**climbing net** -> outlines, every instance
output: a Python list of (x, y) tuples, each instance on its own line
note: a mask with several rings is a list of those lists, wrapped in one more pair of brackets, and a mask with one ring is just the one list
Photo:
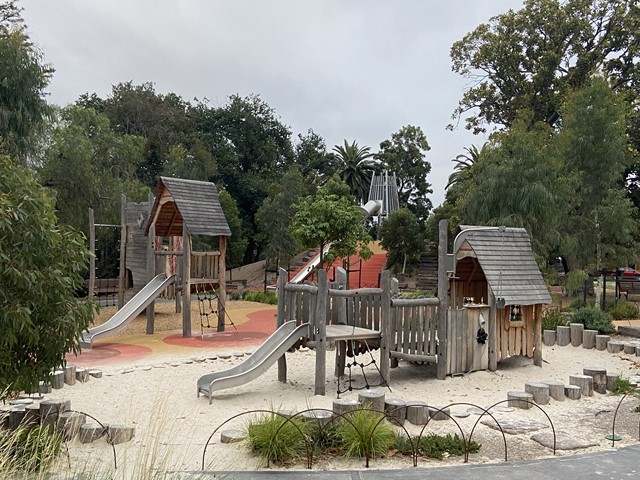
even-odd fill
[[(337, 387), (337, 393), (338, 399), (344, 393), (356, 390), (360, 390), (369, 389), (373, 387), (385, 386), (391, 391), (389, 384), (382, 374), (366, 340), (355, 341), (350, 339), (347, 343), (348, 349), (353, 357), (353, 361), (346, 363), (344, 366), (348, 371), (346, 383), (342, 389), (341, 386), (340, 376), (338, 376)], [(380, 378), (380, 382), (375, 384), (370, 384), (365, 368), (373, 365), (377, 373)], [(364, 381), (364, 385), (354, 386), (353, 369), (359, 368)], [(359, 353), (362, 348), (362, 344), (364, 344), (364, 353), (368, 353), (370, 359), (368, 363), (358, 362)]]
[[(217, 306), (218, 295), (213, 287), (212, 283), (209, 290), (203, 287), (201, 291), (196, 284), (196, 297), (198, 301), (200, 318), (201, 334), (204, 338), (204, 328), (210, 329), (213, 328), (210, 321), (210, 317), (215, 317), (214, 326), (218, 326), (218, 318), (219, 318)], [(232, 326), (236, 332), (239, 331), (225, 309), (225, 326)]]

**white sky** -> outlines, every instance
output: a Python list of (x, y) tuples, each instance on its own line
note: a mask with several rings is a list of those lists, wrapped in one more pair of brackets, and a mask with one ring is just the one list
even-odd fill
[(86, 91), (106, 98), (114, 84), (131, 80), (136, 84), (152, 81), (158, 93), (174, 92), (187, 100), (208, 98), (215, 105), (223, 105), (230, 94), (259, 94), (292, 130), (295, 137), (311, 128), (325, 139), (329, 150), (346, 139), (378, 151), (379, 143), (408, 123), (423, 128), (432, 150), (426, 155), (433, 168), (428, 180), (433, 186), (432, 203), (441, 204), (447, 179), (453, 168), (451, 160), (472, 144), (482, 145), (484, 137), (474, 136), (461, 126), (454, 132), (444, 130), (468, 82), (451, 71), (450, 45), (496, 14), (521, 7), (523, 0), (313, 0), (21, 0), (32, 40), (44, 51), (45, 60), (57, 69), (49, 88), (49, 101), (59, 105), (71, 103)]

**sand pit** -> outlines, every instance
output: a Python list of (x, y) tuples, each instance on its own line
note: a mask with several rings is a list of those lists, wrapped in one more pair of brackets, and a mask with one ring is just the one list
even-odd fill
[[(128, 362), (109, 363), (103, 366), (103, 377), (56, 391), (48, 397), (70, 399), (73, 409), (89, 413), (105, 423), (133, 425), (137, 430), (132, 442), (116, 446), (120, 474), (124, 479), (134, 470), (154, 462), (156, 468), (173, 471), (199, 471), (204, 447), (209, 436), (217, 427), (233, 416), (255, 409), (280, 407), (288, 409), (331, 408), (337, 386), (336, 379), (329, 375), (326, 396), (313, 396), (315, 353), (308, 349), (287, 355), (289, 374), (287, 384), (278, 383), (276, 365), (256, 380), (245, 385), (218, 393), (210, 406), (207, 398), (196, 396), (196, 382), (201, 375), (239, 364), (256, 346), (248, 343), (244, 347), (220, 348), (202, 348), (158, 353)], [(391, 370), (391, 392), (386, 391), (387, 397), (411, 401), (421, 401), (439, 407), (461, 402), (473, 403), (485, 407), (506, 399), (509, 391), (524, 390), (524, 383), (530, 381), (557, 380), (568, 383), (569, 375), (582, 373), (583, 367), (602, 367), (628, 378), (640, 373), (635, 356), (571, 347), (544, 347), (542, 368), (535, 367), (530, 359), (515, 357), (499, 363), (498, 372), (477, 372), (440, 381), (436, 380), (435, 366), (417, 365), (401, 362), (399, 367)], [(559, 455), (611, 449), (611, 442), (604, 437), (610, 432), (614, 411), (621, 397), (595, 394), (580, 400), (551, 401), (544, 409), (551, 419), (557, 432), (576, 440), (579, 445), (594, 445), (580, 450), (558, 450)], [(249, 470), (262, 468), (261, 463), (240, 444), (221, 444), (218, 433), (208, 448), (205, 462), (208, 470)], [(509, 460), (521, 460), (551, 456), (553, 450), (529, 439), (532, 435), (551, 432), (549, 427), (540, 430), (507, 436)], [(70, 443), (71, 466), (95, 464), (110, 468), (113, 463), (111, 449), (103, 439), (92, 444)], [(504, 462), (503, 440), (498, 431), (479, 424), (473, 438), (482, 444), (481, 452), (471, 456), (470, 463)], [(633, 412), (638, 404), (637, 398), (628, 398), (620, 409), (616, 431), (623, 439), (615, 445), (622, 446), (638, 443), (638, 425), (640, 414)], [(548, 423), (545, 416), (535, 408), (528, 410), (497, 408), (494, 415), (502, 422)], [(314, 469), (364, 469), (364, 460), (323, 457), (314, 460)], [(397, 455), (372, 461), (371, 468), (411, 468), (411, 458)], [(455, 423), (449, 420), (429, 423), (426, 432), (458, 433)], [(418, 465), (422, 467), (462, 464), (462, 457), (450, 457), (442, 461), (419, 459)], [(456, 418), (467, 436), (478, 417), (472, 412), (465, 418)], [(469, 405), (452, 405), (452, 415), (469, 413)], [(242, 428), (249, 417), (241, 417), (224, 428)], [(327, 372), (334, 372), (334, 357), (330, 351), (327, 357)], [(235, 304), (230, 310), (255, 307), (249, 301)], [(131, 329), (144, 329), (144, 316), (132, 323)], [(366, 371), (372, 383), (376, 381), (376, 370), (371, 366)], [(304, 462), (294, 465), (270, 467), (304, 469)], [(421, 429), (405, 423), (411, 433), (418, 433)], [(362, 376), (355, 375), (355, 386), (363, 385)], [(340, 396), (357, 399), (357, 391)], [(175, 318), (166, 325), (176, 329)], [(117, 340), (128, 341), (126, 335)], [(62, 461), (59, 468), (66, 468)]]

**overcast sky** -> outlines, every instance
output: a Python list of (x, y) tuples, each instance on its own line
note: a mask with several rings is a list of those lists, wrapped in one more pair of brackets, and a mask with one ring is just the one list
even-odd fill
[(329, 149), (346, 139), (378, 151), (379, 143), (408, 123), (423, 128), (432, 150), (426, 155), (433, 168), (428, 181), (433, 184), (433, 205), (441, 204), (447, 179), (453, 168), (452, 159), (472, 144), (482, 145), (484, 138), (472, 135), (461, 126), (454, 132), (444, 130), (468, 82), (451, 71), (450, 45), (496, 14), (521, 7), (523, 0), (331, 0), (54, 0), (21, 0), (30, 35), (56, 70), (49, 88), (50, 102), (64, 106), (86, 91), (106, 98), (114, 84), (131, 80), (136, 84), (152, 81), (158, 93), (174, 92), (187, 100), (208, 98), (214, 105), (223, 105), (230, 94), (259, 94), (292, 130), (295, 137), (311, 128), (325, 139)]

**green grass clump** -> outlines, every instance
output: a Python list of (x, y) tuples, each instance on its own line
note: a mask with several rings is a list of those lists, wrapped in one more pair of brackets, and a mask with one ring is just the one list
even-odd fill
[(542, 330), (555, 330), (559, 326), (567, 326), (567, 319), (563, 318), (558, 308), (552, 308), (545, 311), (542, 316)]
[[(465, 449), (465, 441), (456, 434), (454, 435), (448, 434), (445, 436), (432, 433), (421, 438), (413, 437), (413, 442), (415, 446), (417, 441), (417, 452), (424, 457), (443, 460), (445, 452), (450, 456), (460, 456), (464, 455)], [(397, 446), (398, 450), (406, 454), (411, 453), (411, 443), (407, 437), (399, 436), (397, 442)], [(469, 453), (477, 453), (482, 445), (473, 441), (467, 445)]]
[(585, 307), (577, 310), (575, 313), (572, 320), (575, 323), (582, 323), (585, 327), (585, 329), (596, 330), (601, 334), (608, 334), (615, 333), (615, 328), (613, 324), (611, 315), (599, 309), (589, 307)]
[(53, 464), (60, 453), (62, 444), (62, 437), (60, 433), (55, 431), (49, 426), (29, 428), (19, 428), (15, 430), (0, 431), (0, 475), (9, 477), (14, 474), (23, 473), (33, 474), (47, 471)]
[(435, 290), (416, 290), (414, 291), (404, 291), (400, 293), (399, 297), (405, 299), (428, 298), (432, 298), (435, 294)]
[(243, 293), (243, 299), (247, 301), (276, 305), (277, 303), (277, 297), (275, 292), (269, 291), (266, 292), (262, 291), (248, 291)]
[(626, 378), (618, 377), (614, 385), (614, 389), (610, 392), (615, 395), (621, 395), (634, 392), (637, 390), (636, 387), (632, 386), (630, 380)]
[(289, 420), (274, 413), (265, 413), (251, 420), (246, 427), (246, 437), (245, 441), (249, 448), (266, 461), (278, 463), (298, 459), (305, 450), (305, 437), (309, 432), (309, 424), (297, 416)]
[(349, 421), (343, 419), (338, 425), (337, 433), (342, 440), (345, 457), (366, 457), (373, 458), (378, 457), (384, 454), (390, 449), (396, 445), (396, 436), (395, 431), (391, 424), (385, 420), (380, 423), (381, 414), (365, 409), (357, 409), (346, 417)]
[(609, 305), (607, 309), (607, 313), (611, 315), (614, 320), (635, 319), (640, 317), (640, 310), (635, 304), (635, 303), (623, 300), (619, 300), (617, 303)]

